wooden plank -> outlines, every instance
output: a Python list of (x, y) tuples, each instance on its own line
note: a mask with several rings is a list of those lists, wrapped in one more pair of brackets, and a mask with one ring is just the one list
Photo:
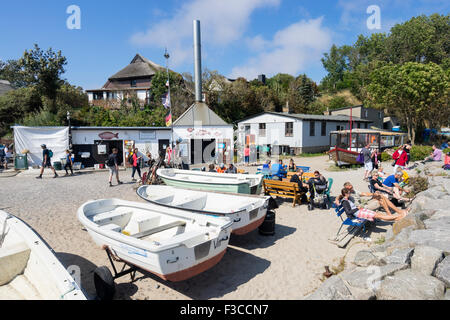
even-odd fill
[(153, 228), (149, 229), (139, 233), (132, 235), (131, 236), (135, 238), (141, 238), (166, 230), (176, 227), (181, 226), (187, 225), (185, 221), (175, 221), (170, 223)]

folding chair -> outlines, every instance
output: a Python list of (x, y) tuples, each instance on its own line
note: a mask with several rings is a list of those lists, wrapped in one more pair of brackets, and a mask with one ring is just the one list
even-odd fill
[[(346, 237), (348, 235), (356, 228), (362, 228), (363, 232), (365, 232), (366, 224), (369, 221), (365, 219), (353, 218), (354, 219), (348, 218), (344, 220), (341, 215), (345, 212), (343, 205), (336, 206), (334, 203), (333, 205), (335, 207), (335, 211), (338, 217), (341, 219), (342, 223), (337, 233), (336, 234), (334, 241), (340, 241)], [(348, 231), (346, 235), (339, 240), (340, 232), (342, 228), (344, 225), (352, 228)]]

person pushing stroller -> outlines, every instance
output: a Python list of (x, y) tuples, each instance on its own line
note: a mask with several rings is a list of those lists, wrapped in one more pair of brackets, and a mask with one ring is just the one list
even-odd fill
[(321, 201), (315, 200), (316, 196), (319, 198), (319, 195), (323, 195), (327, 189), (327, 179), (322, 175), (321, 175), (319, 171), (315, 171), (314, 173), (314, 177), (310, 178), (308, 181), (308, 183), (310, 195), (309, 201), (308, 208), (310, 211), (314, 209), (315, 203), (319, 203), (323, 206), (328, 204), (328, 203), (327, 199)]

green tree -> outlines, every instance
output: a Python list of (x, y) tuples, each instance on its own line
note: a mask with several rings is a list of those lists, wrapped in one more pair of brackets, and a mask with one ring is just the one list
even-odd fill
[(450, 115), (448, 102), (449, 96), (449, 79), (447, 75), (441, 67), (434, 63), (430, 63), (426, 64), (414, 62), (408, 62), (402, 65), (398, 65), (390, 64), (372, 72), (371, 77), (371, 83), (368, 87), (369, 101), (374, 107), (385, 108), (391, 113), (398, 117), (402, 122), (406, 124), (409, 139), (414, 143), (416, 136), (416, 129), (421, 126), (424, 120), (428, 120), (434, 122), (447, 123)]
[(49, 106), (49, 112), (57, 112), (56, 103), (56, 98), (58, 90), (64, 82), (61, 78), (61, 76), (65, 71), (64, 67), (67, 63), (66, 57), (62, 56), (61, 51), (55, 52), (50, 48), (46, 51), (42, 51), (36, 43), (33, 49), (25, 51), (23, 57), (19, 59), (19, 64), (21, 68), (21, 72), (24, 76), (24, 81), (28, 86), (33, 85), (39, 93), (48, 98), (51, 102)]

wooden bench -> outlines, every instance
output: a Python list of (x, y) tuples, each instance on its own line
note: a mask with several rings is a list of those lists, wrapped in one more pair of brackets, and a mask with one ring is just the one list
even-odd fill
[(293, 198), (293, 208), (297, 202), (301, 205), (301, 198), (304, 193), (305, 192), (301, 192), (297, 183), (293, 182), (275, 180), (263, 179), (264, 194), (268, 195), (285, 198)]

